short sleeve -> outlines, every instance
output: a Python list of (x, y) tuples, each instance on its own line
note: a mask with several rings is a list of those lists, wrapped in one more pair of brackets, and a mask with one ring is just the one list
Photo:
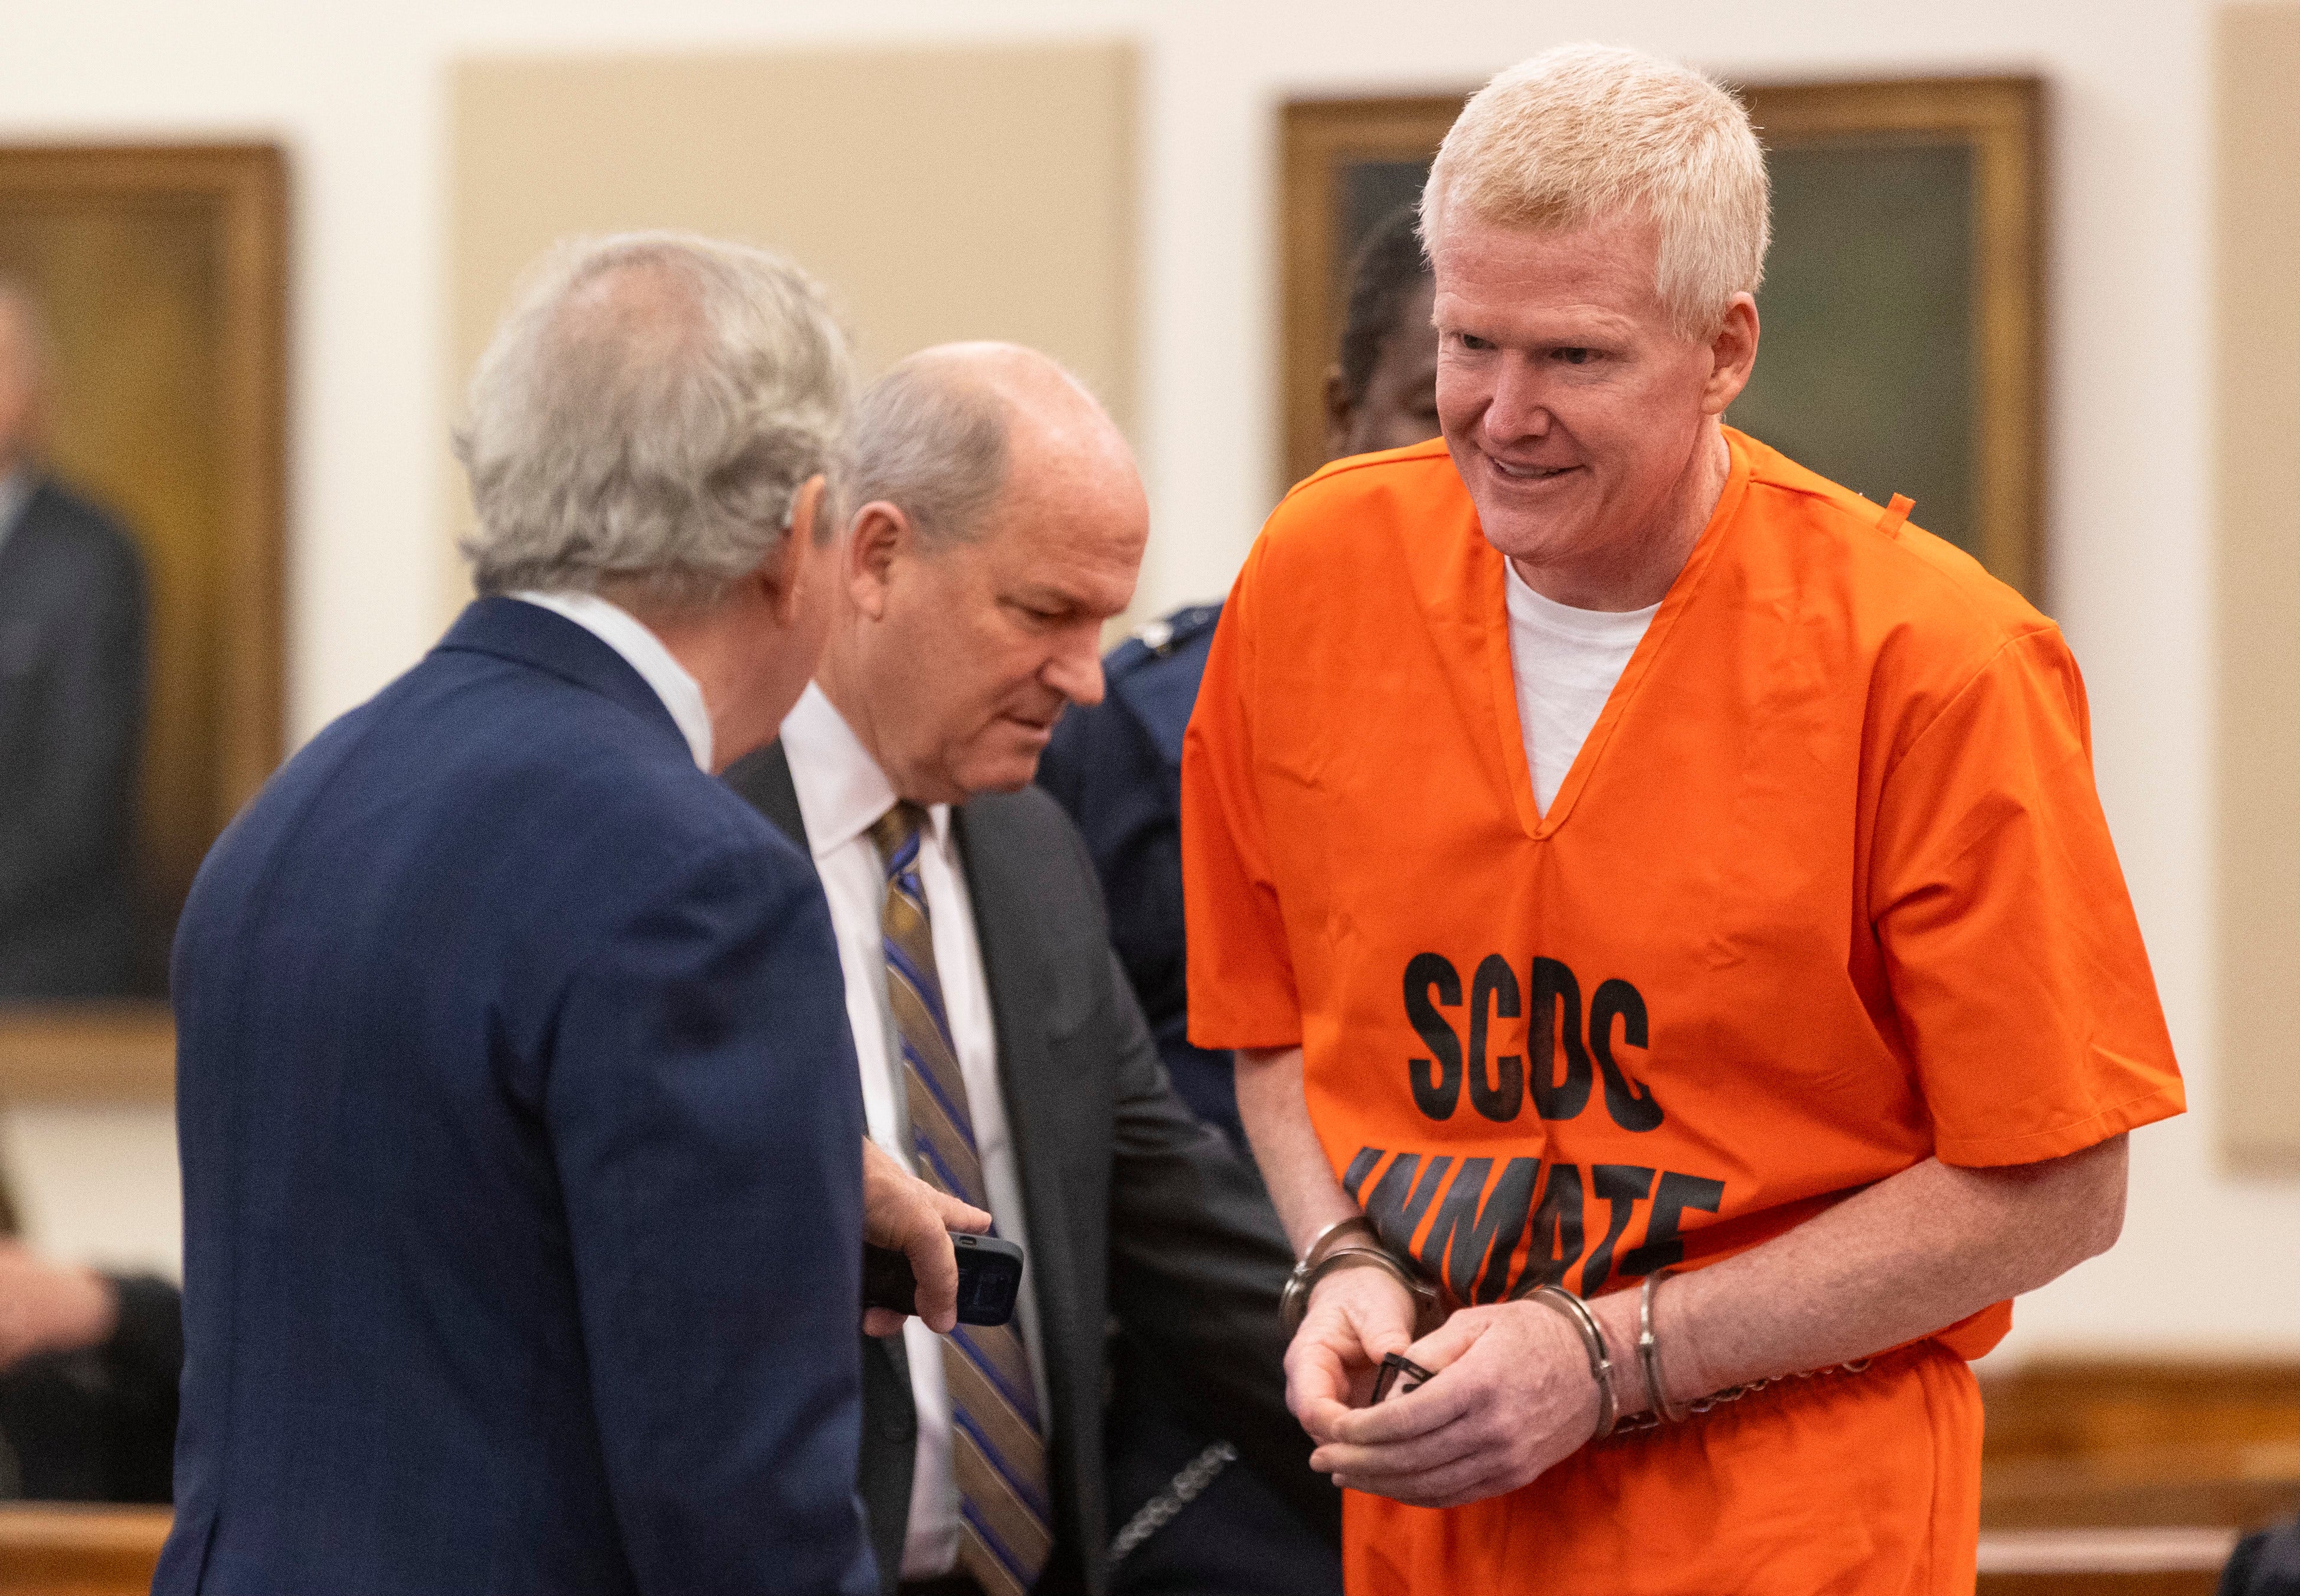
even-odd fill
[(2065, 1156), (2184, 1109), (2184, 1096), (2142, 939), (2093, 783), (2088, 714), (2080, 675), (2057, 630), (2046, 626), (2008, 640), (1906, 748), (1883, 781), (1871, 849), (1871, 910), (1896, 1008), (1934, 1125), (1937, 1156), (1951, 1165), (2001, 1166)]
[(1303, 1037), (1300, 1006), (1266, 839), (1254, 770), (1253, 739), (1256, 608), (1254, 589), (1262, 548), (1258, 545), (1234, 586), (1219, 623), (1184, 743), (1182, 778), (1182, 855), (1188, 959), (1189, 1040), (1202, 1048), (1276, 1049), (1297, 1045)]

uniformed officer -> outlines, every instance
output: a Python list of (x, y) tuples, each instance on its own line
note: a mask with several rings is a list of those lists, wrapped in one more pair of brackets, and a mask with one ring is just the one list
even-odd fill
[(1181, 745), (1221, 606), (1201, 604), (1145, 625), (1104, 659), (1105, 697), (1097, 706), (1073, 706), (1058, 723), (1040, 764), (1038, 781), (1077, 820), (1088, 845), (1109, 907), (1112, 941), (1152, 1028), (1176, 1090), (1201, 1118), (1223, 1129), (1243, 1152), (1245, 1144), (1232, 1090), (1230, 1056), (1194, 1048), (1187, 1041), (1183, 911), (1179, 857), (1179, 804)]
[[(1181, 749), (1221, 606), (1191, 605), (1144, 626), (1105, 658), (1106, 697), (1096, 706), (1071, 706), (1056, 726), (1037, 779), (1072, 815), (1085, 837), (1108, 904), (1112, 940), (1179, 1092), (1196, 1112), (1246, 1150), (1228, 1054), (1195, 1048), (1187, 1040), (1186, 956), (1179, 839)], [(1138, 1541), (1116, 1567), (1117, 1589), (1129, 1592), (1255, 1590), (1274, 1596), (1330, 1596), (1341, 1588), (1337, 1550), (1306, 1529), (1277, 1496), (1245, 1470), (1223, 1470), (1221, 1445), (1192, 1433), (1154, 1402), (1111, 1415), (1109, 1484), (1114, 1521), (1159, 1532)], [(1438, 434), (1432, 282), (1408, 206), (1378, 226), (1354, 258), (1343, 340), (1325, 385), (1329, 458), (1416, 444)]]

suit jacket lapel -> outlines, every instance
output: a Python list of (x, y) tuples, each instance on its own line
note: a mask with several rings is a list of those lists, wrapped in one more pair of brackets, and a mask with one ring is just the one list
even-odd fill
[[(954, 824), (992, 1007), (1002, 1090), (1032, 1227), (1050, 1241), (1061, 1233), (1054, 1218), (1062, 1207), (1059, 1134), (1046, 1110), (1048, 1093), (1027, 1089), (1043, 1082), (1047, 1069), (1047, 1040), (1041, 1023), (1046, 988), (1025, 883), (1013, 878), (1011, 861), (976, 805), (968, 803), (954, 811)], [(1034, 1234), (1033, 1261), (1040, 1299), (1063, 1300), (1056, 1274), (1067, 1271), (1067, 1257), (1038, 1266), (1039, 1253), (1061, 1253), (1059, 1247), (1037, 1248)]]
[[(1050, 1067), (1043, 1017), (1048, 985), (1030, 909), (1029, 882), (1018, 873), (1012, 849), (1000, 847), (995, 822), (971, 803), (956, 807), (952, 820), (990, 998), (999, 1058), (999, 1076), (1032, 1233), (1029, 1239), (1042, 1328), (1057, 1334), (1055, 1305), (1073, 1299), (1072, 1262), (1063, 1246), (1061, 1132), (1056, 1114), (1060, 1095), (1041, 1089)], [(779, 740), (729, 768), (723, 778), (804, 851), (810, 848), (787, 754)]]
[(1070, 1534), (1079, 1534), (1079, 1483), (1097, 1476), (1100, 1460), (1083, 1456), (1088, 1437), (1056, 1419), (1099, 1405), (1100, 1391), (1075, 1389), (1083, 1355), (1079, 1339), (1092, 1335), (1091, 1366), (1099, 1369), (1101, 1324), (1076, 1325), (1070, 1307), (1081, 1300), (1062, 1180), (1066, 1162), (1062, 1111), (1066, 1099), (1051, 1080), (1054, 1066), (1045, 1020), (1051, 985), (1032, 904), (1030, 875), (1038, 864), (1001, 836), (993, 800), (961, 805), (953, 815), (954, 830), (967, 884), (996, 1027), (1000, 1082), (1026, 1207), (1029, 1252), (1048, 1393), (1049, 1443), (1058, 1517), (1071, 1517)]
[(811, 858), (811, 848), (787, 754), (779, 739), (729, 767), (722, 778)]

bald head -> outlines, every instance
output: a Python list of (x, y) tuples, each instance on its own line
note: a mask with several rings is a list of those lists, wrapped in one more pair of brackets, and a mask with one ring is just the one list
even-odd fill
[(0, 277), (0, 475), (14, 468), (32, 450), (45, 379), (46, 334), (38, 307), (25, 288)]
[(817, 680), (904, 798), (929, 804), (1025, 785), (1064, 704), (1100, 699), (1099, 628), (1129, 603), (1147, 535), (1147, 504), (1127, 444), (1099, 403), (1054, 362), (1033, 351), (1000, 344), (958, 344), (931, 348), (897, 364), (867, 392), (857, 414), (846, 596)]
[(1051, 472), (1080, 486), (1116, 483), (1139, 488), (1129, 451), (1104, 409), (1078, 380), (1050, 357), (1018, 345), (970, 341), (933, 347), (899, 362), (866, 391), (856, 419), (853, 504), (882, 501), (900, 507), (929, 545), (977, 539), (990, 529), (993, 509), (1018, 467), (1035, 479)]

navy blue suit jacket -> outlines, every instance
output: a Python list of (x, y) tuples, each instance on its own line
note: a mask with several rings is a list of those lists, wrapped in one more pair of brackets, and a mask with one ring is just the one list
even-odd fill
[(862, 1105), (828, 910), (808, 860), (730, 790), (696, 769), (675, 723), (637, 673), (589, 632), (542, 607), (492, 597), (474, 604), (422, 663), (298, 753), (222, 837), (203, 866), (180, 923), (174, 963), (186, 1234), (186, 1362), (172, 1533), (154, 1592), (248, 1596), (876, 1591), (857, 1498)]

